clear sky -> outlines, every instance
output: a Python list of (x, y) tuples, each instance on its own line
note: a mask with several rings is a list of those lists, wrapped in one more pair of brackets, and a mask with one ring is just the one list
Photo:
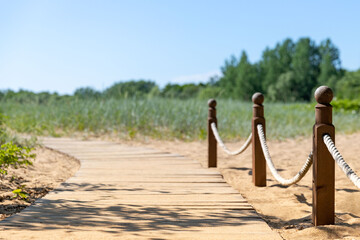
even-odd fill
[(56, 91), (60, 93), (71, 93), (78, 87), (90, 86), (100, 90), (110, 86), (115, 82), (140, 78), (153, 80), (163, 87), (167, 82), (178, 83), (206, 81), (211, 76), (218, 73), (226, 58), (233, 54), (239, 56), (244, 49), (252, 62), (258, 61), (266, 46), (273, 47), (276, 43), (289, 37), (295, 40), (301, 37), (310, 37), (318, 43), (329, 37), (339, 49), (343, 67), (352, 71), (360, 68), (360, 1), (301, 0), (297, 1), (281, 0), (246, 1), (177, 0), (136, 0), (120, 1), (100, 0), (96, 1), (86, 0), (41, 0), (16, 1), (0, 0), (0, 89), (10, 89), (17, 90), (21, 88), (36, 91)]

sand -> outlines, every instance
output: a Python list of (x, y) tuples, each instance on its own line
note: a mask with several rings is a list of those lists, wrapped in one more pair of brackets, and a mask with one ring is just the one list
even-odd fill
[[(239, 156), (227, 156), (219, 149), (218, 163), (219, 169), (228, 183), (242, 194), (274, 231), (278, 232), (285, 239), (360, 239), (360, 192), (346, 177), (336, 165), (336, 225), (317, 227), (313, 227), (311, 222), (312, 200), (311, 182), (312, 178), (312, 169), (299, 184), (289, 187), (280, 187), (268, 171), (268, 186), (260, 188), (253, 186), (251, 179), (251, 148)], [(37, 149), (38, 157), (33, 166), (28, 169), (20, 169), (16, 171), (24, 171), (24, 179), (20, 179), (21, 184), (25, 183), (28, 189), (32, 189), (36, 192), (32, 195), (32, 199), (41, 196), (72, 175), (79, 167), (79, 163), (75, 160), (64, 155), (45, 149)], [(281, 174), (286, 178), (291, 177), (300, 169), (311, 149), (311, 138), (300, 138), (281, 141), (270, 141), (268, 145), (276, 167), (281, 170)], [(197, 160), (206, 167), (206, 142), (159, 141), (147, 139), (139, 141), (120, 141), (112, 139), (112, 140), (129, 145), (149, 147), (173, 153), (181, 154)], [(360, 133), (336, 136), (336, 145), (350, 166), (360, 175), (360, 167), (358, 143), (360, 142)], [(20, 205), (30, 205), (24, 201), (16, 202), (4, 198), (1, 205), (3, 210), (5, 205), (15, 206), (15, 213)], [(243, 141), (226, 144), (231, 149), (236, 149), (242, 145)], [(7, 210), (4, 216), (13, 212)], [(2, 194), (10, 192), (2, 190)], [(109, 136), (104, 139), (109, 140)]]
[[(39, 147), (34, 152), (37, 156), (33, 163), (33, 165), (16, 169), (11, 168), (6, 176), (3, 176), (0, 182), (0, 219), (3, 219), (11, 215), (20, 211), (31, 204), (37, 199), (42, 197), (70, 177), (73, 176), (80, 166), (79, 161), (66, 155), (44, 148)], [(13, 190), (20, 188), (21, 187), (29, 195), (28, 199), (14, 198)]]
[[(251, 146), (241, 156), (227, 156), (219, 149), (218, 161), (219, 169), (227, 182), (241, 193), (269, 225), (273, 230), (279, 232), (284, 239), (360, 239), (360, 191), (351, 183), (336, 164), (336, 225), (318, 227), (314, 227), (311, 220), (312, 206), (312, 192), (311, 188), (312, 178), (312, 168), (302, 181), (293, 186), (283, 187), (277, 184), (267, 169), (267, 187), (254, 187), (252, 183), (251, 168)], [(309, 138), (301, 138), (282, 141), (270, 141), (268, 145), (275, 165), (281, 171), (282, 177), (289, 178), (297, 173), (305, 161), (311, 149), (312, 144)], [(149, 140), (138, 142), (125, 142), (131, 145), (146, 145), (150, 147), (184, 155), (200, 161), (206, 167), (206, 153), (207, 147), (206, 142), (158, 141)], [(360, 175), (360, 167), (358, 142), (360, 142), (360, 133), (336, 136), (336, 146), (350, 166)], [(226, 144), (233, 151), (240, 147), (244, 141)]]

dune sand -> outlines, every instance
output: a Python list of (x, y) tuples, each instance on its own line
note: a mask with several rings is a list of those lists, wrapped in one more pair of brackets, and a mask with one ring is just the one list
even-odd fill
[[(296, 185), (289, 187), (280, 187), (268, 171), (268, 187), (253, 187), (251, 176), (251, 146), (246, 152), (238, 156), (226, 156), (219, 147), (218, 158), (219, 169), (228, 183), (242, 194), (274, 231), (278, 232), (285, 239), (360, 239), (360, 191), (346, 177), (336, 165), (336, 224), (331, 226), (313, 227), (311, 222), (312, 200), (311, 182), (312, 178), (312, 170)], [(10, 182), (10, 177), (13, 172), (3, 179), (1, 194), (2, 198), (0, 205), (2, 212), (2, 218), (20, 210), (30, 204), (26, 201), (10, 199), (11, 193), (10, 189), (24, 184), (31, 197), (30, 202), (37, 198), (42, 196), (72, 175), (79, 169), (79, 163), (75, 159), (41, 147), (36, 152), (38, 156), (32, 167), (14, 170), (22, 176), (14, 182)], [(292, 177), (300, 169), (311, 149), (311, 138), (300, 138), (281, 141), (272, 141), (268, 143), (271, 155), (276, 166), (285, 178)], [(207, 142), (159, 141), (146, 139), (141, 141), (119, 141), (128, 145), (145, 146), (169, 152), (181, 154), (197, 160), (206, 167)], [(360, 175), (360, 167), (358, 143), (360, 142), (360, 133), (336, 136), (336, 145), (350, 166)], [(243, 142), (226, 143), (229, 148), (234, 150), (241, 146)]]
[[(39, 148), (34, 151), (37, 156), (33, 163), (33, 165), (18, 169), (10, 168), (7, 175), (3, 176), (0, 182), (0, 219), (2, 219), (20, 211), (31, 204), (38, 198), (42, 197), (74, 174), (79, 169), (80, 165), (79, 161), (66, 155), (44, 148)], [(14, 198), (12, 191), (21, 187), (29, 195), (29, 199)]]

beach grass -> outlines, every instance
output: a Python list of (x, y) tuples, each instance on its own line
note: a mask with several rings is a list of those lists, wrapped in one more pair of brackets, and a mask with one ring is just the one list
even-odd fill
[[(191, 99), (185, 100), (156, 98), (148, 99), (111, 99), (99, 100), (91, 99), (85, 100), (70, 98), (41, 104), (36, 103), (1, 102), (0, 108), (5, 116), (3, 120), (7, 127), (19, 133), (39, 135), (62, 136), (70, 135), (75, 132), (98, 135), (110, 134), (123, 138), (131, 139), (141, 137), (149, 137), (155, 139), (171, 140), (177, 139), (189, 141), (206, 139), (208, 106), (206, 100)], [(264, 102), (267, 134), (268, 139), (283, 139), (311, 135), (314, 122), (314, 115), (315, 103), (270, 103)], [(227, 141), (231, 141), (246, 138), (251, 131), (252, 103), (235, 100), (219, 99), (217, 103), (217, 110), (218, 126), (221, 137)], [(352, 133), (360, 129), (359, 113), (347, 111), (334, 111), (334, 124), (338, 132)]]

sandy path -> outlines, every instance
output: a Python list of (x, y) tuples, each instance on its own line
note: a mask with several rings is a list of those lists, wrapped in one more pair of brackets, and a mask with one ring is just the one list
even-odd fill
[(97, 141), (78, 141), (71, 139), (46, 139), (46, 145), (73, 155), (81, 161), (81, 167), (74, 177), (70, 178), (58, 188), (20, 213), (6, 219), (0, 222), (1, 227), (0, 238), (11, 239), (27, 238), (40, 239), (281, 239), (278, 234), (274, 233), (246, 201), (245, 199), (227, 184), (216, 170), (205, 169), (195, 160), (175, 154), (165, 153), (160, 151), (142, 147), (130, 147), (122, 145)]
[[(311, 222), (312, 200), (311, 184), (312, 180), (312, 168), (299, 184), (287, 188), (278, 186), (268, 169), (268, 186), (263, 188), (257, 188), (252, 185), (251, 178), (251, 147), (243, 155), (228, 158), (219, 148), (219, 168), (226, 181), (241, 193), (274, 230), (279, 232), (284, 239), (339, 239), (343, 238), (360, 239), (360, 192), (346, 177), (336, 165), (336, 225), (332, 226), (313, 227)], [(270, 141), (269, 148), (276, 167), (281, 170), (283, 177), (292, 177), (300, 169), (311, 149), (311, 139), (292, 139), (284, 141)], [(140, 145), (145, 145), (171, 152), (181, 154), (199, 160), (205, 167), (206, 159), (206, 142), (173, 142), (148, 140), (140, 142), (127, 142), (127, 144)], [(360, 133), (336, 136), (336, 145), (349, 165), (360, 175), (360, 151), (359, 147)], [(243, 142), (227, 143), (230, 149), (237, 149)]]

